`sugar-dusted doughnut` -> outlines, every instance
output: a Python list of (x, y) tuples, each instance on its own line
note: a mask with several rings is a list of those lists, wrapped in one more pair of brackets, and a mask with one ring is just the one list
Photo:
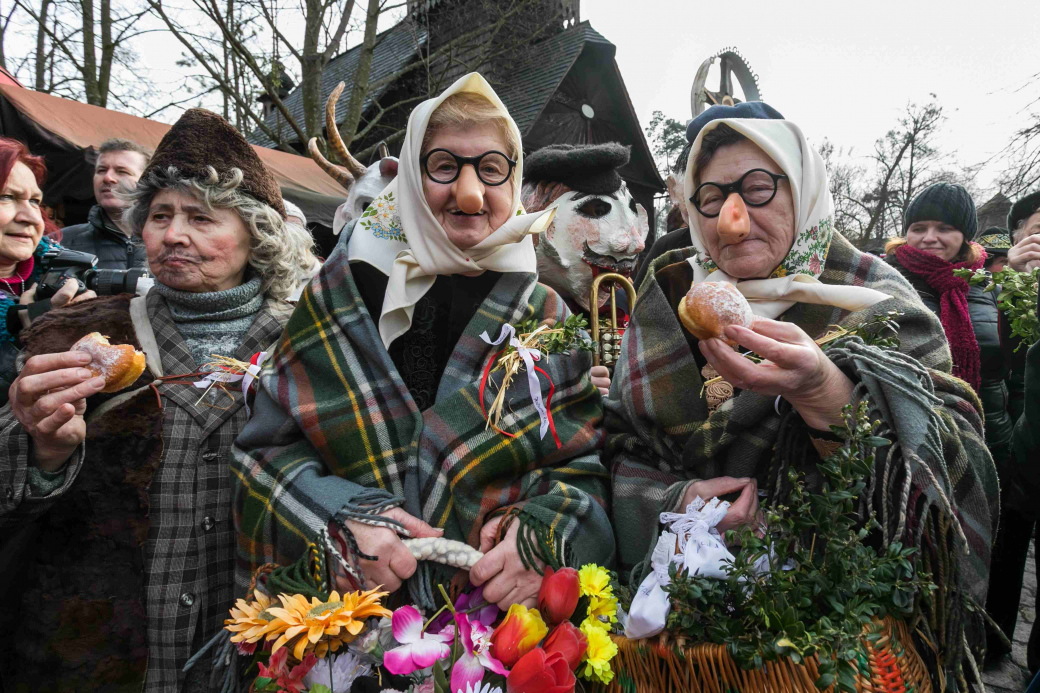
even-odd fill
[(95, 331), (78, 340), (70, 349), (86, 352), (91, 355), (91, 362), (86, 367), (95, 377), (100, 376), (105, 378), (106, 384), (101, 392), (110, 393), (117, 392), (128, 387), (136, 381), (144, 371), (146, 361), (144, 353), (136, 350), (132, 345), (124, 344), (111, 345), (107, 337)]
[(686, 329), (699, 339), (721, 338), (733, 347), (736, 343), (724, 337), (723, 331), (727, 325), (738, 325), (751, 328), (754, 318), (751, 308), (746, 299), (734, 285), (726, 282), (702, 282), (693, 284), (679, 305), (678, 309), (680, 319)]

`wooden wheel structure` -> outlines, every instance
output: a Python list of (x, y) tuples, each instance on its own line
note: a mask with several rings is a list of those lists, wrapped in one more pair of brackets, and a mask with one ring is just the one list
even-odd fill
[[(761, 101), (761, 94), (757, 75), (753, 72), (748, 63), (735, 47), (728, 47), (708, 58), (698, 68), (691, 92), (691, 111), (694, 118), (711, 105), (734, 105), (743, 101)], [(719, 82), (716, 90), (708, 87), (709, 72), (715, 63), (719, 65)], [(737, 86), (739, 86), (739, 95), (744, 98), (738, 97)]]

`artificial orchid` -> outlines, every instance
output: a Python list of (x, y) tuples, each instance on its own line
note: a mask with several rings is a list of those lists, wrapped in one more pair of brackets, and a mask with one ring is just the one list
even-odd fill
[[(488, 604), (483, 597), (483, 587), (481, 586), (471, 592), (460, 594), (454, 604), (454, 612), (467, 614), (471, 621), (478, 621), (486, 626), (491, 626), (499, 618), (500, 610), (496, 604)], [(434, 618), (427, 629), (427, 633), (438, 633), (452, 624), (453, 617), (451, 612), (445, 610)]]
[(432, 634), (423, 632), (423, 618), (419, 611), (411, 606), (404, 606), (393, 612), (392, 619), (393, 636), (400, 646), (384, 653), (383, 664), (390, 673), (397, 675), (406, 675), (433, 665), (436, 661), (450, 655), (451, 649), (449, 644), (453, 639), (453, 634), (444, 633)]
[(485, 670), (505, 676), (508, 672), (501, 662), (490, 654), (492, 629), (476, 620), (471, 620), (466, 614), (457, 613), (455, 617), (457, 633), (465, 650), (452, 667), (450, 686), (452, 691), (464, 690), (472, 685), (477, 686), (482, 680)]

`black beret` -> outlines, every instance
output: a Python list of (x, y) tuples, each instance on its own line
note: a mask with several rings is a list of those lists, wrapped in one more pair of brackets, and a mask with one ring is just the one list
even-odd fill
[(524, 159), (524, 183), (536, 183), (544, 181), (559, 182), (576, 191), (591, 194), (608, 194), (616, 192), (622, 186), (622, 179), (617, 169), (627, 164), (630, 159), (630, 147), (614, 142), (601, 144), (587, 145), (555, 144), (541, 148)]
[(1021, 198), (1015, 202), (1010, 211), (1007, 220), (1007, 228), (1009, 233), (1013, 234), (1018, 224), (1040, 210), (1040, 190), (1038, 190)]
[(715, 105), (708, 108), (687, 124), (686, 136), (688, 141), (692, 143), (696, 138), (699, 132), (711, 121), (722, 119), (783, 119), (782, 115), (775, 109), (764, 102), (744, 102), (733, 106)]

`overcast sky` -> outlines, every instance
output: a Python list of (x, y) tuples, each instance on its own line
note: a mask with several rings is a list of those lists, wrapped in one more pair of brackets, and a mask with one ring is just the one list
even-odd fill
[[(856, 155), (868, 154), (874, 141), (894, 126), (901, 110), (911, 101), (925, 102), (933, 92), (949, 117), (940, 142), (964, 163), (980, 163), (999, 151), (1028, 118), (1023, 109), (1040, 96), (1040, 77), (1025, 90), (1030, 77), (1040, 73), (1040, 4), (1037, 0), (966, 2), (873, 1), (808, 3), (748, 0), (736, 4), (698, 0), (582, 0), (581, 16), (617, 47), (617, 61), (644, 128), (656, 109), (683, 122), (690, 117), (690, 88), (699, 63), (725, 46), (736, 45), (759, 76), (763, 99), (799, 125), (814, 143), (827, 137), (837, 145), (855, 148)], [(988, 187), (994, 174), (993, 165), (981, 173), (979, 183)]]

